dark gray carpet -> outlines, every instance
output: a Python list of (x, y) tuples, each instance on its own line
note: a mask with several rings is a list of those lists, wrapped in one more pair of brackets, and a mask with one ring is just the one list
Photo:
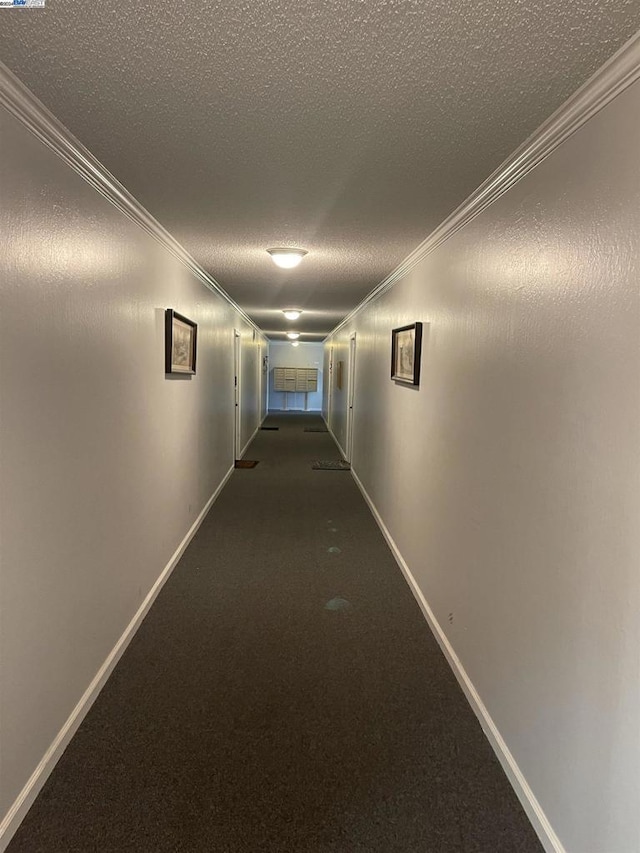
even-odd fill
[(299, 427), (319, 423), (317, 416), (283, 415), (268, 419), (281, 430), (259, 433), (250, 450), (262, 463), (253, 471), (235, 471), (10, 845), (8, 853), (259, 853), (539, 853), (542, 849), (351, 477), (320, 476), (309, 467), (319, 448), (328, 457), (336, 452), (329, 435), (311, 442)]

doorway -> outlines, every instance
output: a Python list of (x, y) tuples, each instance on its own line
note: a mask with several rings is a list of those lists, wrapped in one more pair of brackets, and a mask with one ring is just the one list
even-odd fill
[(234, 329), (234, 434), (234, 460), (238, 460), (242, 451), (241, 444), (241, 339), (240, 332)]
[(332, 427), (332, 416), (333, 394), (334, 385), (333, 380), (333, 346), (331, 346), (329, 350), (329, 354), (327, 374), (326, 378), (327, 386), (327, 425), (330, 430)]
[(348, 462), (352, 462), (353, 452), (354, 412), (355, 376), (356, 348), (356, 334), (354, 333), (350, 336), (349, 353), (348, 376), (347, 405), (347, 418), (346, 449), (346, 458)]

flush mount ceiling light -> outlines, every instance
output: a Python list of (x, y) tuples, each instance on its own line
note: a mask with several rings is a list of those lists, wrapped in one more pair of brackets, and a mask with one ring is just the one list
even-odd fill
[(294, 341), (293, 343), (292, 341), (292, 346), (295, 347), (299, 346), (299, 342), (298, 341)]
[(278, 266), (285, 269), (290, 269), (296, 267), (308, 252), (305, 249), (280, 247), (267, 249), (274, 263)]
[(287, 332), (287, 337), (292, 340), (295, 340), (300, 337), (300, 333), (296, 332)]
[(294, 320), (298, 319), (302, 312), (301, 310), (297, 309), (284, 309), (283, 312), (285, 316), (288, 320)]

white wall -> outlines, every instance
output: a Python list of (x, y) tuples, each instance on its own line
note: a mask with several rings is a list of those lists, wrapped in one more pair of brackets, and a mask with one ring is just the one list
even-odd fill
[[(351, 327), (345, 333), (333, 336), (325, 345), (325, 357), (326, 369), (329, 380), (326, 384), (327, 390), (323, 398), (323, 415), (326, 421), (330, 423), (331, 430), (344, 455), (347, 450), (347, 422), (349, 363), (350, 344), (349, 340)], [(340, 362), (342, 362), (342, 382), (338, 380)]]
[[(0, 110), (0, 233), (2, 237), (0, 288), (0, 531), (1, 535), (0, 656), (0, 816), (6, 814), (173, 554), (233, 464), (233, 328), (242, 330), (244, 390), (242, 436), (247, 441), (260, 422), (259, 384), (265, 343), (229, 303), (208, 289), (164, 247), (113, 206), (4, 110)], [(170, 306), (199, 323), (197, 375), (190, 378), (164, 376), (164, 309)]]
[(266, 415), (268, 381), (262, 370), (263, 357), (268, 354), (268, 341), (254, 329), (249, 328), (245, 325), (240, 327), (241, 335), (241, 398), (240, 402), (241, 420), (241, 449), (245, 448), (252, 438), (255, 431)]
[[(640, 524), (640, 263), (640, 85), (636, 83), (588, 122), (502, 197), (448, 240), (326, 343), (347, 359), (349, 333), (358, 332), (353, 467), (555, 832), (568, 853), (636, 853), (640, 848)], [(390, 381), (390, 329), (419, 320), (427, 324), (419, 391)], [(344, 445), (346, 396), (334, 394), (330, 426)]]
[(274, 391), (274, 367), (297, 367), (316, 368), (318, 372), (318, 390), (307, 394), (307, 410), (320, 412), (322, 408), (323, 390), (323, 366), (324, 348), (322, 343), (300, 342), (298, 347), (293, 347), (290, 342), (283, 342), (271, 341), (269, 345), (269, 409), (273, 411), (284, 410), (305, 410), (305, 393), (293, 393)]

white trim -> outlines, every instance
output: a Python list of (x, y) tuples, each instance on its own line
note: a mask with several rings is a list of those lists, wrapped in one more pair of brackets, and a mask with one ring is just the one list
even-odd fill
[[(306, 409), (290, 408), (286, 409), (272, 408), (269, 412), (276, 413), (303, 413), (301, 414), (310, 413), (322, 413), (322, 408), (310, 408)], [(291, 393), (289, 392), (275, 392), (278, 393)], [(297, 393), (303, 393), (302, 391)]]
[(234, 400), (234, 428), (233, 447), (234, 461), (241, 459), (245, 448), (241, 450), (240, 447), (242, 431), (242, 396), (241, 392), (242, 370), (242, 338), (240, 329), (234, 328), (233, 333), (233, 346)]
[(0, 104), (45, 145), (62, 159), (97, 191), (125, 215), (158, 241), (204, 285), (228, 302), (250, 326), (257, 331), (267, 345), (269, 341), (263, 332), (218, 283), (101, 163), (35, 96), (4, 64), (0, 62)]
[(618, 51), (520, 146), (448, 217), (343, 319), (325, 338), (325, 343), (340, 329), (347, 324), (367, 305), (378, 298), (412, 270), (422, 260), (499, 198), (547, 157), (570, 136), (620, 94), (640, 78), (640, 31)]
[(234, 470), (232, 466), (227, 472), (217, 488), (200, 513), (154, 584), (136, 613), (98, 671), (81, 698), (49, 747), (22, 790), (0, 824), (0, 852), (4, 851), (75, 733), (93, 704), (132, 639), (156, 598)]
[(357, 339), (355, 330), (349, 335), (349, 358), (347, 384), (346, 437), (346, 447), (349, 454), (344, 457), (350, 464), (353, 456), (354, 432), (354, 408), (355, 390)]
[(565, 849), (558, 838), (538, 801), (526, 780), (477, 691), (441, 627), (419, 586), (380, 515), (376, 507), (356, 473), (351, 468), (351, 473), (383, 535), (394, 557), (405, 577), (435, 637), (480, 723), (484, 732), (503, 768), (544, 848), (547, 853), (566, 853)]

